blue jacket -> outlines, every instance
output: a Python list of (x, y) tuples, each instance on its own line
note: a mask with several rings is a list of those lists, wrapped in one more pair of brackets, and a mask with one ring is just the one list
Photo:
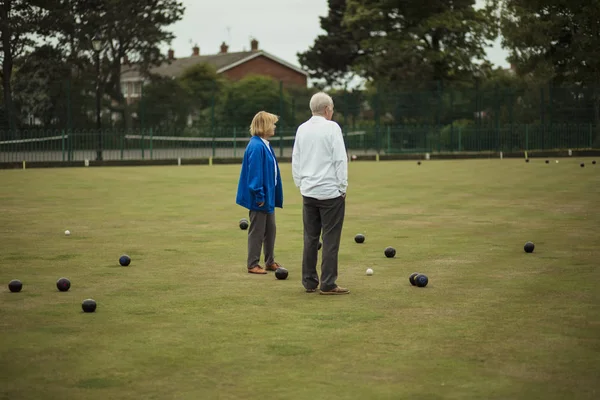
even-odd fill
[[(269, 150), (260, 137), (254, 135), (250, 140), (245, 151), (242, 164), (236, 199), (236, 203), (241, 206), (253, 211), (261, 211), (273, 214), (275, 207), (283, 208), (283, 194), (281, 176), (277, 160), (269, 143)], [(275, 167), (277, 171), (277, 183), (275, 186)], [(257, 206), (261, 201), (265, 204), (261, 207)]]

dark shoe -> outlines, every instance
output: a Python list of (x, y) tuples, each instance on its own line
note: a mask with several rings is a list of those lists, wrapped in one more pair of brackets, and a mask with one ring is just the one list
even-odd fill
[(274, 262), (274, 263), (265, 267), (266, 271), (276, 271), (276, 269), (281, 267), (281, 265), (276, 262)]
[(248, 269), (248, 273), (259, 274), (267, 274), (267, 273), (261, 266), (257, 265), (253, 267)]
[(338, 295), (349, 294), (350, 292), (348, 289), (344, 288), (338, 286), (338, 287), (328, 291), (322, 291), (321, 289), (320, 294), (323, 295)]

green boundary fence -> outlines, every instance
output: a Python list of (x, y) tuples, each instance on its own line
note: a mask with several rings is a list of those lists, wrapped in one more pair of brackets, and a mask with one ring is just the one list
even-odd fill
[[(103, 130), (46, 130), (0, 131), (0, 162), (27, 161), (73, 161), (96, 160), (99, 149), (104, 160), (140, 160), (190, 158), (241, 158), (249, 138), (246, 127), (222, 129), (205, 136), (176, 136), (171, 132), (163, 132), (152, 129), (122, 130), (109, 129)], [(502, 151), (506, 152), (563, 149), (594, 149), (596, 127), (590, 124), (539, 125), (515, 125), (485, 128), (481, 127), (402, 126), (358, 127), (344, 132), (346, 146), (349, 152), (357, 154), (382, 154)], [(295, 130), (282, 129), (270, 140), (279, 156), (290, 157), (293, 146)]]

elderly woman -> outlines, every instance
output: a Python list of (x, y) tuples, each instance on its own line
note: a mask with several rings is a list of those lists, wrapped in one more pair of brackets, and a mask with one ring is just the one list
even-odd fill
[[(248, 209), (250, 224), (248, 234), (248, 250), (247, 265), (248, 273), (259, 274), (265, 274), (269, 271), (275, 271), (280, 265), (274, 261), (274, 249), (276, 234), (275, 207), (283, 208), (283, 196), (282, 183), (278, 163), (271, 145), (267, 139), (275, 134), (276, 123), (279, 119), (276, 115), (261, 111), (254, 116), (250, 128), (251, 137), (244, 154), (241, 170), (236, 200), (237, 204)], [(265, 269), (259, 265), (261, 249), (264, 245), (264, 253)]]

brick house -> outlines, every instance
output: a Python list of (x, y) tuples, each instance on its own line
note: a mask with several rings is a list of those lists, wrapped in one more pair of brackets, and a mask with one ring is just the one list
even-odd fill
[[(211, 64), (216, 68), (218, 73), (234, 81), (240, 80), (248, 75), (259, 75), (268, 76), (278, 81), (282, 81), (284, 85), (306, 87), (308, 75), (305, 71), (258, 48), (258, 41), (254, 39), (251, 42), (251, 51), (229, 52), (227, 44), (223, 42), (218, 54), (200, 55), (200, 50), (198, 46), (193, 47), (191, 56), (176, 59), (173, 49), (168, 51), (167, 60), (162, 65), (150, 68), (150, 73), (175, 78), (191, 66), (201, 63)], [(141, 75), (134, 65), (130, 65), (125, 59), (121, 74), (121, 83), (122, 91), (127, 102), (130, 103), (140, 98), (142, 83), (148, 79)]]

